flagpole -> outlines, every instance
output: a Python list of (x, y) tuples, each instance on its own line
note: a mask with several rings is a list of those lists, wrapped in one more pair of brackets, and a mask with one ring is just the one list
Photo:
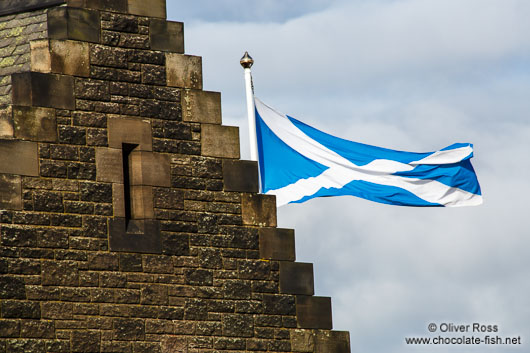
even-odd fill
[(256, 132), (255, 115), (254, 92), (252, 78), (251, 68), (255, 62), (246, 51), (244, 55), (239, 62), (244, 69), (245, 82), (246, 88), (247, 110), (249, 131), (250, 147), (250, 160), (254, 161), (258, 161), (257, 141)]

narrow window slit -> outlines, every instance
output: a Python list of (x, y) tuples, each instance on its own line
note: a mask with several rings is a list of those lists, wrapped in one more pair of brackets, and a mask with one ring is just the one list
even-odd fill
[(134, 144), (122, 143), (123, 174), (124, 192), (124, 202), (126, 226), (127, 227), (129, 226), (129, 222), (133, 219), (132, 207), (131, 188), (131, 178), (130, 159), (130, 155), (137, 146), (138, 148), (138, 144)]

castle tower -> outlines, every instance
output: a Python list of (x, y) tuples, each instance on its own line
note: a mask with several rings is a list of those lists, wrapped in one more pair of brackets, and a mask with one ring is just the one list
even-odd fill
[(314, 296), (312, 264), (295, 262), (294, 230), (276, 228), (275, 197), (258, 194), (257, 163), (239, 160), (238, 128), (221, 125), (221, 93), (203, 91), (201, 57), (184, 54), (183, 23), (167, 21), (165, 0), (3, 0), (0, 5), (0, 352), (122, 352), (126, 353), (215, 352), (349, 352), (349, 333), (332, 331), (331, 298)]

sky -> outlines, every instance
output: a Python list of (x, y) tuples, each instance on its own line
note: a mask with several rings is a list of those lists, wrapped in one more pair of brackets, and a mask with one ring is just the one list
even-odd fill
[[(249, 159), (244, 80), (239, 60), (247, 49), (256, 62), (252, 70), (256, 96), (271, 106), (321, 130), (349, 140), (405, 151), (430, 152), (458, 142), (473, 142), (476, 154), (472, 161), (482, 187), (484, 204), (478, 207), (456, 208), (412, 208), (383, 205), (352, 197), (321, 198), (278, 208), (278, 227), (295, 228), (297, 261), (314, 263), (316, 296), (332, 296), (334, 330), (349, 330), (352, 353), (465, 352), (528, 352), (530, 348), (530, 242), (526, 203), (530, 193), (530, 32), (530, 2), (526, 0), (269, 0), (251, 1), (229, 0), (168, 0), (168, 18), (184, 22), (186, 53), (203, 56), (204, 89), (222, 93), (223, 125), (240, 126), (242, 159)], [(447, 333), (428, 333), (428, 324), (498, 325), (498, 337), (521, 337), (521, 345), (511, 346), (405, 345), (405, 337), (453, 337)]]

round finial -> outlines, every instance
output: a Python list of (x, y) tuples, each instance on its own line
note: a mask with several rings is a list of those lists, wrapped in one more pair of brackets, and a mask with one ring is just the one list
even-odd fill
[(254, 61), (247, 51), (246, 51), (244, 55), (241, 59), (240, 62), (241, 66), (246, 69), (248, 68), (249, 69), (253, 66), (254, 62)]

